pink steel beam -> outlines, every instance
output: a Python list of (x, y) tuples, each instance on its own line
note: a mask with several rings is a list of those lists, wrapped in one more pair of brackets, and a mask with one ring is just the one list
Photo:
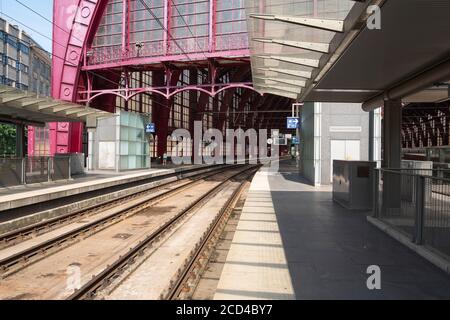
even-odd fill
[[(98, 24), (108, 1), (106, 0), (54, 0), (54, 23), (62, 28), (67, 28), (66, 32), (57, 28), (53, 28), (55, 42), (53, 45), (54, 54), (65, 58), (65, 62), (60, 59), (53, 59), (53, 71), (52, 75), (53, 97), (63, 100), (70, 101), (74, 101), (77, 95), (78, 84), (81, 68), (81, 64), (89, 36), (96, 30), (95, 24)], [(65, 45), (65, 47), (56, 44), (56, 43)]]
[(187, 62), (191, 64), (196, 62), (200, 62), (205, 61), (205, 55), (207, 59), (213, 58), (232, 57), (239, 57), (240, 59), (243, 57), (250, 57), (250, 49), (242, 49), (240, 50), (217, 51), (210, 53), (199, 53), (187, 54), (187, 58), (185, 55), (172, 55), (149, 57), (138, 57), (129, 59), (106, 63), (93, 65), (86, 65), (81, 69), (85, 71), (90, 71), (104, 69), (116, 68), (128, 66), (143, 65), (159, 64), (162, 62)]
[[(253, 82), (235, 82), (233, 83), (221, 83), (207, 84), (203, 84), (195, 85), (195, 87), (204, 88), (220, 87), (224, 87), (232, 85), (246, 85), (251, 86)], [(162, 91), (165, 90), (169, 90), (171, 91), (180, 89), (186, 87), (184, 86), (154, 86), (150, 87), (144, 87)], [(100, 93), (104, 90), (101, 89), (99, 90), (92, 90), (89, 92), (94, 93)], [(134, 91), (139, 90), (144, 88), (129, 88), (128, 91)], [(119, 91), (125, 91), (128, 89), (124, 88), (120, 88), (115, 90)], [(80, 91), (80, 93), (84, 94), (88, 93), (88, 91)], [(165, 74), (169, 77), (170, 77), (170, 73)], [(173, 70), (172, 72), (176, 71), (177, 70)]]
[(151, 87), (145, 88), (130, 88), (120, 89), (100, 90), (84, 91), (80, 91), (80, 94), (88, 94), (91, 96), (87, 99), (82, 99), (77, 102), (90, 103), (95, 99), (101, 96), (108, 95), (114, 95), (128, 101), (136, 96), (140, 94), (147, 93), (152, 93), (160, 95), (169, 100), (177, 94), (181, 92), (188, 91), (195, 91), (202, 92), (212, 97), (216, 96), (220, 93), (230, 89), (243, 88), (250, 90), (259, 94), (262, 96), (264, 94), (251, 86), (251, 83), (238, 83), (234, 84), (228, 84), (219, 90), (215, 90), (213, 86), (211, 91), (204, 89), (205, 86), (198, 85), (194, 86), (186, 86), (175, 90), (171, 92), (171, 88), (169, 87), (162, 89), (167, 91), (162, 93), (161, 88), (159, 89)]
[[(65, 100), (73, 101), (77, 98), (78, 84), (81, 68), (81, 62), (95, 34), (96, 29), (101, 19), (108, 0), (54, 0), (54, 20), (56, 25), (61, 26), (67, 26), (68, 32), (63, 32), (57, 28), (54, 28), (54, 37), (58, 43), (67, 44), (67, 48), (54, 45), (54, 51), (56, 55), (66, 57), (66, 61), (62, 61), (58, 59), (54, 59), (53, 66), (53, 79), (52, 84), (54, 97)], [(82, 70), (91, 70), (122, 67), (131, 65), (150, 64), (159, 63), (167, 61), (185, 61), (184, 55), (172, 55), (163, 57), (136, 58), (92, 66), (85, 66)], [(208, 53), (208, 58), (217, 58), (229, 56), (250, 57), (249, 49), (222, 51), (215, 51), (215, 48), (213, 52)], [(171, 26), (171, 8), (170, 4), (171, 0), (165, 0), (165, 25), (168, 31)], [(213, 8), (211, 17), (214, 37), (213, 45), (216, 37), (215, 31), (216, 1), (211, 0), (210, 5)], [(188, 54), (188, 60), (204, 60), (204, 53)], [(129, 9), (129, 0), (123, 0), (124, 12), (125, 17)], [(128, 22), (124, 24), (124, 38), (129, 31)], [(171, 39), (166, 39), (167, 44), (164, 48), (168, 48)], [(129, 39), (123, 39), (126, 44)], [(73, 12), (66, 9), (73, 8)], [(166, 38), (170, 35), (166, 34)]]
[[(130, 48), (130, 0), (122, 0), (123, 11), (122, 42), (117, 48), (122, 54), (118, 61), (103, 62), (99, 60), (101, 64), (88, 66), (89, 60), (87, 55), (109, 0), (54, 0), (54, 23), (60, 28), (53, 28), (53, 35), (56, 42), (64, 46), (54, 45), (53, 51), (56, 56), (64, 57), (64, 59), (54, 59), (52, 71), (52, 93), (53, 97), (64, 100), (75, 101), (80, 94), (87, 94), (88, 99), (83, 102), (91, 102), (94, 98), (102, 95), (111, 94), (122, 97), (127, 101), (133, 97), (144, 92), (152, 92), (167, 99), (171, 99), (178, 93), (189, 90), (195, 90), (202, 93), (204, 97), (215, 96), (223, 91), (235, 88), (245, 88), (257, 92), (249, 83), (240, 83), (212, 86), (210, 90), (204, 87), (193, 85), (182, 88), (165, 87), (162, 91), (155, 88), (120, 89), (102, 90), (94, 90), (96, 82), (91, 74), (86, 74), (81, 82), (82, 71), (125, 67), (134, 65), (159, 64), (163, 62), (185, 62), (195, 66), (197, 61), (205, 61), (205, 52), (188, 53), (188, 59), (182, 54), (170, 51), (171, 40), (168, 31), (164, 32), (166, 42), (164, 46), (165, 53), (158, 57), (152, 56), (140, 57), (133, 54), (135, 48)], [(249, 58), (248, 41), (242, 40), (241, 44), (237, 46), (237, 39), (246, 39), (245, 34), (217, 36), (216, 31), (216, 0), (210, 0), (210, 31), (209, 38), (205, 37), (205, 48), (207, 59), (230, 57)], [(70, 142), (66, 151), (81, 151), (81, 125), (71, 125), (69, 132), (69, 138)], [(165, 20), (164, 24), (167, 30), (171, 30), (171, 0), (165, 0)], [(236, 50), (230, 48), (242, 48)]]

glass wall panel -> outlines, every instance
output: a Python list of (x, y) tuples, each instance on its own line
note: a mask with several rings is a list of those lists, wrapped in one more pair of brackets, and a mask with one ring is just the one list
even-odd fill
[(130, 37), (129, 41), (130, 49), (136, 56), (136, 44), (142, 44), (141, 54), (145, 56), (151, 56), (164, 54), (162, 43), (164, 36), (164, 0), (145, 0), (147, 7), (143, 5), (140, 0), (130, 0), (129, 21)]
[(124, 170), (143, 169), (149, 167), (149, 149), (147, 137), (145, 133), (145, 127), (148, 121), (148, 118), (138, 113), (127, 112), (121, 111), (120, 129), (121, 133), (120, 158), (120, 170)]
[(179, 47), (185, 52), (193, 53), (194, 52), (207, 52), (209, 49), (209, 36), (210, 14), (210, 0), (171, 0), (172, 5), (171, 26), (171, 34), (174, 40), (170, 44), (170, 53), (175, 54), (179, 54), (183, 53)]
[(218, 50), (243, 49), (248, 48), (247, 26), (244, 0), (217, 0), (216, 27), (216, 40), (215, 49)]
[(90, 63), (98, 63), (104, 61), (105, 59), (110, 60), (121, 59), (121, 51), (123, 39), (122, 37), (123, 23), (123, 0), (109, 0), (104, 14), (99, 26), (95, 37), (94, 38), (92, 46), (92, 56), (90, 59)]
[[(329, 30), (316, 28), (289, 23), (285, 23), (274, 20), (268, 20), (256, 19), (248, 17), (248, 35), (250, 40), (250, 50), (252, 54), (252, 67), (255, 87), (263, 91), (271, 86), (264, 78), (281, 78), (287, 81), (304, 81), (310, 77), (315, 68), (278, 59), (262, 58), (263, 55), (270, 55), (295, 58), (308, 59), (312, 61), (319, 61), (325, 53), (320, 50), (315, 51), (293, 46), (284, 45), (274, 42), (268, 42), (253, 40), (258, 39), (293, 41), (328, 45), (335, 36), (336, 32)], [(290, 16), (305, 18), (339, 20), (344, 20), (354, 5), (355, 1), (345, 0), (294, 0), (290, 1), (280, 0), (272, 0), (269, 6), (259, 0), (245, 0), (247, 16), (254, 14)], [(301, 92), (301, 86), (293, 86), (294, 91)], [(284, 71), (295, 70), (297, 75)]]

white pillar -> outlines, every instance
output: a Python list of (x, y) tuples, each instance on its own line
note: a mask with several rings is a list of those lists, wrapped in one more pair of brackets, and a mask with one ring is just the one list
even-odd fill
[(95, 137), (95, 133), (96, 129), (88, 129), (88, 155), (87, 160), (88, 170), (90, 171), (95, 170), (94, 159), (94, 155)]
[(377, 162), (377, 167), (380, 168), (381, 164), (382, 132), (382, 125), (381, 108), (378, 108), (370, 113), (370, 120), (369, 128), (370, 132), (369, 137), (369, 161)]
[(314, 156), (315, 178), (315, 185), (321, 186), (322, 180), (322, 149), (322, 103), (314, 103), (314, 122), (315, 120), (314, 127)]

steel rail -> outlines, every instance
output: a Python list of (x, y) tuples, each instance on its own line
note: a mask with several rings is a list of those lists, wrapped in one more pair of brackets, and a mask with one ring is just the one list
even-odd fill
[[(160, 297), (169, 300), (175, 300), (180, 299), (180, 296), (185, 289), (190, 287), (189, 282), (190, 278), (195, 274), (195, 270), (202, 266), (199, 260), (203, 260), (202, 256), (210, 256), (204, 253), (211, 250), (214, 243), (214, 238), (218, 233), (222, 231), (222, 224), (227, 222), (236, 203), (241, 196), (247, 181), (243, 181), (237, 189), (233, 193), (233, 194), (222, 208), (208, 228), (204, 235), (191, 254), (191, 258), (189, 259), (178, 273), (176, 280), (172, 282), (165, 296)], [(259, 169), (257, 169), (248, 176), (250, 176)]]
[[(41, 259), (49, 255), (61, 250), (74, 243), (81, 236), (92, 235), (118, 222), (123, 218), (127, 216), (131, 216), (146, 209), (167, 198), (175, 195), (189, 188), (205, 179), (221, 174), (233, 168), (238, 168), (243, 166), (234, 166), (231, 168), (223, 168), (208, 174), (186, 184), (181, 185), (162, 194), (149, 198), (145, 198), (133, 205), (96, 220), (65, 233), (43, 242), (25, 250), (0, 260), (0, 271), (4, 274), (8, 272), (13, 267), (20, 264), (28, 264), (32, 258), (44, 252), (44, 254)], [(50, 251), (55, 248), (58, 250)], [(36, 261), (41, 260), (36, 258)]]
[(113, 279), (118, 277), (127, 267), (134, 263), (137, 257), (144, 255), (146, 249), (161, 238), (165, 233), (169, 231), (188, 214), (200, 207), (207, 201), (219, 192), (228, 184), (230, 180), (235, 178), (249, 171), (254, 171), (255, 165), (231, 176), (227, 180), (222, 182), (195, 201), (186, 208), (162, 225), (156, 230), (128, 252), (117, 260), (79, 289), (66, 299), (69, 300), (77, 300), (90, 299), (94, 298), (97, 292), (111, 283)]
[[(199, 173), (189, 177), (183, 178), (179, 180), (163, 183), (132, 195), (126, 195), (98, 205), (91, 206), (81, 210), (56, 217), (13, 231), (0, 235), (0, 245), (7, 246), (18, 239), (23, 240), (33, 235), (39, 235), (49, 231), (51, 231), (67, 222), (71, 222), (76, 219), (85, 217), (95, 212), (106, 210), (111, 208), (123, 202), (135, 199), (158, 191), (176, 184), (182, 184), (182, 182), (190, 178), (194, 178), (205, 174), (207, 173)], [(213, 172), (224, 170), (223, 166), (213, 170)], [(178, 173), (167, 177), (162, 179), (167, 179), (178, 175)], [(123, 190), (132, 189), (130, 188), (124, 188)], [(198, 170), (202, 170), (202, 168), (198, 168)], [(192, 173), (196, 171), (188, 171)], [(145, 182), (140, 185), (145, 185)], [(156, 183), (159, 181), (153, 181)]]

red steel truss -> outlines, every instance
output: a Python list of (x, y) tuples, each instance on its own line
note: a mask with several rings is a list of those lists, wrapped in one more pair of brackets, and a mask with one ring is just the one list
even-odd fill
[[(167, 137), (176, 127), (193, 130), (193, 121), (203, 121), (205, 127), (215, 127), (221, 129), (234, 127), (249, 128), (267, 127), (272, 128), (281, 127), (286, 115), (263, 113), (271, 109), (290, 110), (291, 100), (268, 95), (262, 96), (252, 85), (244, 0), (54, 0), (54, 55), (52, 75), (52, 94), (54, 98), (81, 103), (110, 112), (120, 109), (148, 114), (157, 125), (159, 137), (154, 155), (162, 155), (167, 149)], [(55, 151), (82, 152), (82, 124), (70, 124), (69, 134), (57, 140), (62, 147)]]

